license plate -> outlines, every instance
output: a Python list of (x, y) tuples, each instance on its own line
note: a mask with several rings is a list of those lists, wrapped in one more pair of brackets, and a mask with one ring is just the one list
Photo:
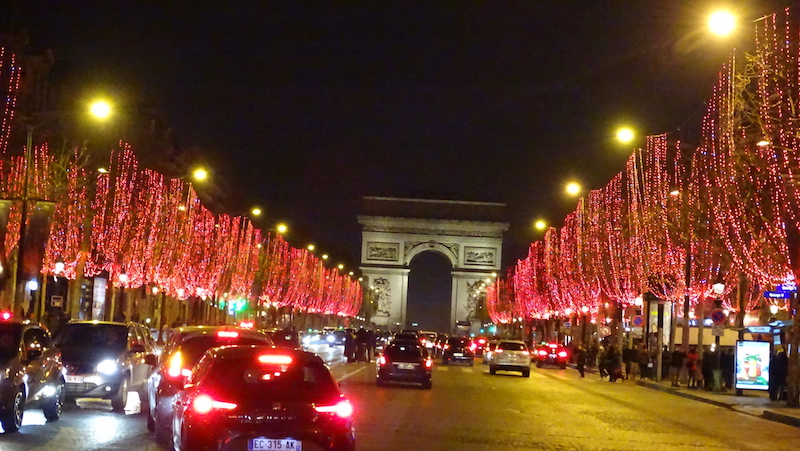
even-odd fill
[(415, 368), (415, 365), (408, 363), (399, 363), (398, 366), (399, 369), (406, 370), (411, 370)]
[(84, 381), (84, 377), (82, 376), (66, 375), (65, 378), (66, 383), (83, 383)]
[(551, 358), (555, 358), (556, 356), (556, 354), (550, 354), (549, 357)]
[(248, 441), (248, 451), (264, 450), (301, 451), (301, 441), (288, 439), (278, 439), (256, 438)]
[(454, 353), (454, 355), (453, 353), (454, 357), (463, 357), (463, 353)]

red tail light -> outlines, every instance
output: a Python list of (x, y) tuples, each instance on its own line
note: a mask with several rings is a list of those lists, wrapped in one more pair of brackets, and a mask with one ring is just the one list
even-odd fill
[(430, 358), (425, 361), (425, 367), (428, 368), (432, 368), (433, 361)]
[(168, 363), (167, 370), (167, 375), (172, 378), (187, 377), (191, 374), (191, 370), (184, 368), (184, 364), (181, 352), (179, 351), (173, 354)]
[(352, 416), (354, 410), (352, 404), (347, 400), (342, 400), (333, 405), (325, 406), (316, 406), (315, 410), (320, 413), (334, 414), (341, 418), (348, 418)]
[(563, 358), (568, 356), (566, 351), (560, 351), (559, 353), (558, 351), (558, 356)]
[(538, 353), (541, 356), (547, 356), (548, 352), (545, 350), (539, 350)]
[(494, 352), (497, 354), (502, 353), (503, 353), (503, 349), (497, 348)]
[(548, 346), (553, 349), (557, 348), (559, 346), (556, 344), (549, 344)]
[(264, 354), (258, 356), (259, 363), (269, 364), (288, 365), (292, 363), (292, 357), (287, 355)]
[(224, 410), (231, 410), (236, 408), (237, 404), (228, 402), (224, 402), (215, 400), (208, 395), (202, 394), (193, 399), (192, 406), (194, 411), (200, 414), (206, 414), (215, 409)]
[(485, 344), (486, 342), (486, 340), (484, 339), (480, 339), (479, 342), (481, 344)]
[(470, 347), (470, 348), (472, 351), (476, 350), (477, 346), (475, 343), (472, 343)]
[(381, 355), (378, 360), (379, 365), (385, 365), (387, 362), (387, 358), (386, 360), (385, 356)]
[(217, 337), (222, 338), (238, 338), (240, 334), (236, 331), (224, 330), (222, 330), (217, 332)]

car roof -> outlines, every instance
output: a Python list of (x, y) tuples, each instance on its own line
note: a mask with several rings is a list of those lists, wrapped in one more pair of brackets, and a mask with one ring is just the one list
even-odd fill
[(241, 337), (258, 338), (262, 338), (266, 337), (269, 341), (269, 336), (262, 332), (250, 329), (247, 329), (234, 326), (187, 326), (178, 328), (174, 333), (174, 336), (180, 337), (184, 341), (196, 337), (210, 335), (214, 334), (219, 331), (225, 331), (225, 330), (238, 332)]
[(498, 340), (498, 342), (507, 343), (526, 344), (524, 341), (518, 340), (506, 339), (502, 339), (504, 340)]
[(110, 321), (88, 320), (71, 320), (66, 324), (86, 324), (109, 325), (129, 326), (134, 325), (140, 325), (139, 323), (131, 322), (120, 322)]
[(225, 346), (213, 348), (208, 351), (211, 357), (218, 359), (244, 357), (261, 353), (265, 353), (279, 355), (288, 355), (295, 359), (305, 362), (325, 364), (321, 358), (315, 354), (298, 349), (282, 349), (269, 346)]

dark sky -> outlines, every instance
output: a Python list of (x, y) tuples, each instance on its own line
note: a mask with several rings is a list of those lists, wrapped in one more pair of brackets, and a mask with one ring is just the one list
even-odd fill
[[(591, 188), (600, 188), (623, 166), (629, 152), (611, 140), (615, 126), (625, 121), (644, 133), (669, 132), (699, 121), (720, 66), (735, 43), (710, 39), (702, 30), (709, 3), (696, 0), (606, 0), (499, 2), (445, 2), (102, 1), (4, 1), (3, 27), (13, 24), (28, 29), (32, 50), (52, 49), (59, 66), (88, 86), (131, 103), (149, 105), (173, 128), (182, 145), (205, 149), (215, 172), (232, 192), (231, 213), (257, 202), (271, 218), (286, 220), (307, 231), (319, 245), (358, 257), (361, 234), (356, 218), (360, 196), (371, 195), (498, 201), (509, 204), (511, 258), (522, 257), (526, 243), (537, 238), (530, 227), (531, 220), (542, 215), (558, 226), (576, 202), (561, 196), (563, 181), (574, 176)], [(773, 10), (779, 2), (736, 1), (750, 19)]]

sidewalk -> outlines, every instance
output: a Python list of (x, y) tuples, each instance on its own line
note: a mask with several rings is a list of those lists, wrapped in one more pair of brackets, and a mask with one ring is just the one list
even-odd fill
[[(636, 385), (655, 390), (733, 410), (750, 415), (800, 428), (800, 408), (794, 408), (786, 407), (785, 401), (771, 401), (767, 393), (763, 391), (744, 391), (744, 396), (736, 396), (736, 390), (730, 390), (726, 392), (716, 393), (700, 389), (689, 389), (685, 387), (672, 387), (668, 380), (658, 382), (642, 379), (635, 381)], [(596, 367), (585, 367), (586, 373), (596, 374), (598, 371)], [(574, 363), (569, 366), (575, 368)]]
[(786, 407), (785, 401), (771, 401), (767, 393), (762, 391), (745, 391), (743, 396), (736, 396), (736, 390), (718, 393), (707, 391), (703, 389), (691, 389), (684, 387), (672, 387), (669, 381), (656, 382), (649, 380), (637, 380), (636, 385), (672, 394), (686, 398), (738, 411), (750, 415), (800, 428), (800, 408), (794, 408)]

